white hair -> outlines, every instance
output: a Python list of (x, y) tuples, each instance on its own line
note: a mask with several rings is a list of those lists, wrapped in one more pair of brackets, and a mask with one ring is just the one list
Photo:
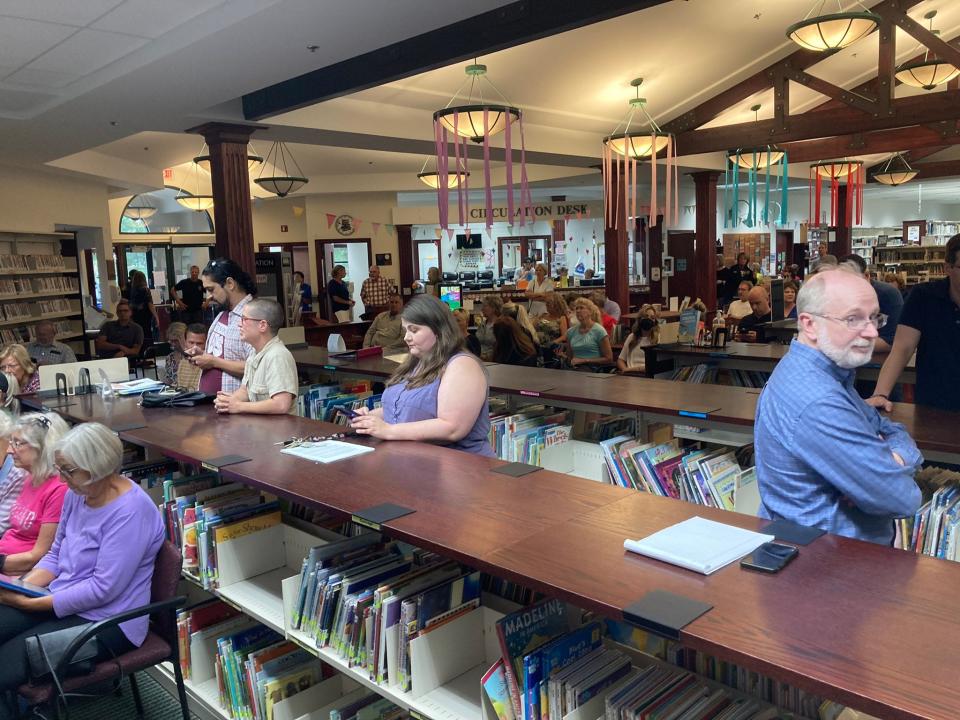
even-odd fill
[(819, 265), (815, 273), (804, 282), (797, 295), (796, 302), (797, 315), (807, 313), (807, 314), (822, 315), (827, 311), (826, 285), (825, 276), (835, 272), (845, 272), (863, 278), (862, 274), (854, 263), (845, 262), (839, 265)]
[(96, 482), (119, 472), (122, 462), (123, 447), (119, 437), (105, 426), (95, 422), (88, 422), (76, 426), (59, 439), (53, 450), (60, 455), (63, 460), (88, 473), (91, 477), (87, 484)]
[(19, 418), (10, 430), (9, 434), (17, 433), (24, 442), (34, 448), (38, 454), (29, 471), (31, 475), (34, 486), (38, 487), (47, 481), (54, 473), (53, 446), (69, 429), (67, 424), (57, 413), (30, 413)]

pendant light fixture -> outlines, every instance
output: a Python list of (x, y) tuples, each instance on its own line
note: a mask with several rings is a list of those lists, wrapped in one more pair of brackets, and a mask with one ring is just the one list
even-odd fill
[[(678, 181), (675, 140), (673, 135), (662, 130), (646, 109), (646, 99), (639, 96), (639, 90), (644, 78), (636, 78), (629, 83), (635, 90), (635, 97), (628, 100), (629, 110), (626, 116), (610, 135), (605, 136), (602, 141), (605, 218), (608, 227), (617, 227), (621, 216), (619, 203), (623, 202), (627, 218), (649, 213), (649, 226), (655, 226), (660, 212), (657, 177), (658, 171), (657, 155), (661, 150), (666, 152), (665, 179), (665, 206), (663, 216), (668, 223), (676, 224), (679, 218)], [(650, 180), (651, 190), (649, 206), (637, 206), (637, 171), (639, 158), (650, 158), (651, 175)], [(618, 185), (614, 193), (613, 174), (618, 177)]]
[[(263, 163), (264, 158), (256, 153), (252, 142), (248, 142), (247, 154), (248, 168), (248, 172), (252, 172), (254, 168)], [(210, 171), (210, 155), (205, 142), (199, 154), (193, 158), (193, 162), (209, 173)]]
[[(487, 67), (476, 62), (465, 69), (468, 79), (457, 91), (444, 108), (433, 113), (433, 118), (437, 176), (436, 180), (438, 211), (441, 228), (449, 231), (449, 191), (456, 188), (459, 225), (467, 227), (469, 220), (469, 163), (467, 139), (482, 145), (484, 180), (484, 198), (486, 227), (493, 227), (493, 204), (490, 156), (491, 138), (503, 132), (505, 153), (505, 179), (508, 221), (512, 225), (516, 215), (523, 226), (531, 216), (532, 199), (527, 178), (522, 110), (511, 104), (487, 77)], [(519, 199), (514, 196), (514, 167), (513, 152), (515, 141), (514, 122), (520, 134)], [(497, 94), (499, 101), (485, 100), (483, 96), (484, 81)], [(468, 83), (470, 88), (462, 101), (461, 94)], [(432, 186), (432, 181), (420, 178)], [(451, 173), (451, 158), (454, 168)]]
[[(820, 223), (821, 196), (824, 182), (829, 183), (830, 193), (830, 226), (839, 226), (841, 220), (846, 220), (848, 225), (862, 224), (864, 172), (864, 162), (844, 159), (825, 161), (811, 164), (809, 171), (810, 188), (809, 192), (808, 221), (815, 225)], [(839, 211), (840, 179), (846, 179), (846, 218), (840, 218)]]
[(191, 195), (187, 190), (180, 188), (175, 198), (176, 202), (185, 208), (196, 211), (204, 211), (213, 207), (214, 203), (213, 196), (209, 194), (200, 194), (200, 168), (199, 164), (194, 163), (193, 168), (196, 193)]
[(837, 12), (831, 13), (823, 13), (826, 0), (821, 0), (816, 3), (802, 20), (789, 26), (786, 31), (787, 37), (805, 49), (821, 52), (833, 52), (849, 46), (875, 30), (882, 19), (865, 8), (861, 11), (843, 11), (840, 0), (836, 0)]
[[(950, 62), (931, 57), (929, 48), (924, 55), (923, 60), (901, 64), (896, 68), (895, 75), (897, 80), (907, 85), (929, 91), (940, 85), (944, 84), (960, 75), (960, 68)], [(931, 10), (923, 16), (929, 21), (929, 29), (932, 34), (939, 35), (939, 31), (933, 29), (933, 19), (937, 14), (937, 10)]]
[[(268, 191), (282, 198), (299, 189), (308, 182), (292, 154), (285, 144), (279, 140), (272, 144), (267, 154), (259, 175), (254, 181), (258, 185)], [(273, 168), (275, 175), (263, 176), (268, 166)], [(296, 171), (295, 175), (288, 166), (288, 161)]]
[[(767, 145), (762, 147), (740, 148), (728, 152), (724, 179), (724, 227), (735, 227), (742, 223), (750, 228), (757, 224), (785, 223), (788, 203), (787, 154), (774, 146)], [(758, 205), (760, 171), (764, 171), (764, 178), (762, 204)], [(740, 203), (746, 203), (747, 211), (744, 217), (740, 217)], [(771, 199), (771, 191), (780, 193), (780, 202)], [(756, 119), (761, 105), (757, 104), (751, 107)], [(748, 199), (742, 200), (740, 196), (741, 184)], [(776, 214), (771, 214), (770, 210), (773, 205), (778, 207)], [(746, 172), (746, 179), (741, 183), (741, 171)]]
[(872, 178), (877, 182), (890, 186), (897, 186), (905, 183), (915, 178), (918, 172), (912, 168), (905, 158), (901, 153), (896, 153), (888, 159), (884, 166), (877, 172), (873, 173)]
[(157, 208), (150, 200), (146, 194), (139, 194), (131, 198), (123, 211), (123, 215), (128, 218), (134, 220), (145, 221), (157, 212)]
[[(426, 158), (420, 172), (416, 175), (421, 182), (434, 189), (438, 189), (440, 185), (440, 176), (438, 171), (427, 171), (427, 165), (429, 162), (430, 158)], [(461, 183), (465, 181), (470, 174), (462, 170), (458, 172), (448, 172), (447, 183), (447, 188), (452, 189), (458, 187)]]

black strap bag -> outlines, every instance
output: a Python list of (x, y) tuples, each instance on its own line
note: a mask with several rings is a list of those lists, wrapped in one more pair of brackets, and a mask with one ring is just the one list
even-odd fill
[[(35, 681), (45, 681), (54, 671), (73, 642), (89, 629), (92, 622), (37, 635), (28, 636), (25, 640), (26, 655), (31, 677)], [(67, 669), (69, 675), (89, 674), (93, 670), (99, 651), (97, 637), (91, 637), (73, 655)]]
[(214, 396), (203, 392), (183, 389), (174, 391), (144, 392), (141, 396), (140, 405), (145, 408), (160, 408), (191, 407), (205, 403), (212, 402)]

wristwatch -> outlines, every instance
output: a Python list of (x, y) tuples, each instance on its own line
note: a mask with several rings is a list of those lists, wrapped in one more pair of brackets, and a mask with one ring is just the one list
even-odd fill
[(3, 566), (4, 566), (7, 555), (2, 553), (0, 553), (0, 572), (4, 571), (3, 570)]

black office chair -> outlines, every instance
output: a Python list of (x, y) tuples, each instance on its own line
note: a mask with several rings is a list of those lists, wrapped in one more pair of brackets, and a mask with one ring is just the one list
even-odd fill
[(142, 349), (139, 356), (131, 359), (130, 366), (136, 377), (146, 377), (146, 370), (153, 370), (155, 379), (158, 379), (158, 372), (157, 359), (168, 356), (172, 351), (171, 345), (165, 341), (161, 343), (154, 343)]
[(448, 283), (453, 283), (458, 281), (458, 277), (457, 273), (443, 272), (441, 278), (443, 282)]

